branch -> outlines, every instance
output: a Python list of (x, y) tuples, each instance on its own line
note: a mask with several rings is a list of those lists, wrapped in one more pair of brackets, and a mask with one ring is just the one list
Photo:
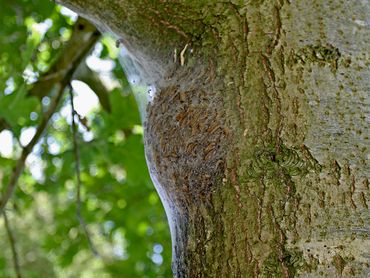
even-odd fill
[(5, 211), (2, 212), (3, 216), (6, 230), (7, 233), (11, 248), (13, 257), (14, 268), (16, 275), (17, 278), (21, 278), (22, 277), (21, 275), (19, 263), (18, 255), (15, 244), (15, 240), (9, 224), (9, 222)]
[(37, 83), (29, 90), (29, 95), (35, 96), (41, 98), (47, 95), (55, 84), (60, 83), (71, 70), (75, 71), (87, 53), (100, 37), (100, 34), (94, 25), (90, 24), (86, 19), (79, 17), (75, 24), (72, 36), (65, 47), (60, 56), (51, 68), (41, 76)]
[(0, 132), (5, 129), (9, 129), (11, 128), (10, 126), (4, 118), (0, 118)]
[[(40, 124), (37, 129), (35, 134), (29, 144), (23, 147), (21, 155), (17, 162), (15, 167), (12, 172), (11, 176), (5, 191), (0, 201), (0, 213), (2, 213), (6, 205), (13, 194), (18, 180), (23, 171), (27, 157), (32, 151), (44, 132), (52, 116), (55, 112), (61, 100), (65, 88), (70, 82), (73, 74), (78, 65), (99, 38), (100, 34), (95, 27), (83, 19), (80, 19), (76, 22), (73, 34), (70, 41), (67, 45), (63, 55), (68, 58), (72, 59), (66, 67), (68, 59), (64, 58), (60, 58), (57, 63), (60, 62), (60, 66), (54, 65), (46, 75), (51, 74), (56, 70), (65, 69), (61, 71), (62, 78), (54, 79), (50, 84), (49, 79), (45, 84), (45, 80), (41, 78), (33, 87), (30, 92), (31, 95), (43, 95), (49, 93), (53, 87), (57, 84), (58, 88), (57, 92), (52, 99), (51, 103), (47, 111), (45, 112)], [(41, 94), (36, 93), (41, 90)], [(80, 33), (84, 31), (86, 33)]]
[(111, 112), (111, 106), (109, 98), (109, 90), (103, 82), (99, 74), (92, 70), (87, 66), (86, 61), (80, 63), (80, 64), (76, 70), (74, 75), (74, 79), (79, 80), (87, 84), (94, 92), (98, 98), (100, 104), (106, 112)]
[(100, 256), (92, 241), (91, 236), (81, 212), (81, 181), (80, 172), (81, 174), (80, 167), (80, 155), (78, 142), (77, 135), (77, 126), (75, 120), (75, 116), (78, 115), (74, 108), (73, 93), (71, 85), (69, 90), (71, 107), (72, 121), (72, 126), (73, 142), (75, 161), (75, 169), (77, 185), (76, 195), (77, 207), (76, 212), (77, 218), (81, 226), (88, 241), (89, 246), (91, 250), (95, 256)]
[[(45, 130), (50, 119), (56, 110), (61, 99), (66, 85), (64, 84), (60, 84), (59, 89), (57, 93), (52, 100), (50, 105), (37, 129), (35, 134), (29, 144), (22, 148), (22, 152), (20, 157), (17, 161), (17, 163), (12, 173), (7, 187), (5, 192), (2, 197), (0, 203), (0, 212), (3, 212), (4, 208), (11, 197), (15, 189), (18, 180), (23, 171), (27, 157), (32, 152), (33, 148), (37, 143), (41, 137), (44, 131)], [(65, 78), (68, 79), (71, 77), (70, 75)]]

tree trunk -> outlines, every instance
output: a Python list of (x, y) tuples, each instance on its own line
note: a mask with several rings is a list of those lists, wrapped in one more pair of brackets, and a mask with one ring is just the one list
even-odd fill
[(296, 1), (292, 0), (214, 1), (116, 0), (112, 1), (74, 0), (59, 0), (63, 4), (95, 22), (100, 28), (114, 33), (122, 44), (124, 65), (131, 81), (146, 89), (137, 93), (139, 99), (144, 99), (145, 145), (148, 164), (152, 178), (165, 206), (170, 225), (173, 244), (173, 269), (175, 277), (366, 277), (370, 276), (369, 143), (370, 100), (368, 94), (369, 84), (370, 8), (367, 1)]

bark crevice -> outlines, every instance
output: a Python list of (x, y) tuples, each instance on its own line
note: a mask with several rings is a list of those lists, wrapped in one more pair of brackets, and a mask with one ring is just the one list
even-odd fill
[(369, 30), (357, 23), (364, 22), (370, 12), (359, 2), (350, 6), (343, 1), (248, 1), (237, 3), (233, 1), (190, 1), (175, 3), (164, 1), (113, 1), (62, 0), (68, 5), (85, 14), (103, 28), (113, 31), (144, 70), (143, 78), (156, 85), (157, 94), (148, 106), (145, 127), (145, 143), (148, 165), (169, 217), (173, 242), (174, 274), (178, 277), (333, 277), (366, 277), (370, 272), (368, 256), (370, 248), (369, 233), (369, 118), (367, 89)]

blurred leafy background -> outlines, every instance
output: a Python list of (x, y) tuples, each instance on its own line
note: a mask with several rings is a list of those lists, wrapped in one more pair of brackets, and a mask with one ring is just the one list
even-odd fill
[[(81, 81), (72, 81), (75, 97), (76, 110), (82, 119), (78, 125), (78, 138), (81, 161), (82, 199), (82, 213), (91, 233), (91, 238), (99, 253), (99, 257), (94, 256), (76, 217), (76, 183), (71, 125), (71, 110), (67, 92), (45, 132), (26, 161), (26, 167), (18, 182), (16, 190), (6, 209), (7, 214), (17, 250), (22, 277), (171, 277), (170, 263), (171, 251), (169, 231), (163, 208), (149, 176), (145, 162), (140, 118), (131, 89), (117, 59), (118, 51), (113, 38), (104, 34), (82, 62), (93, 78), (89, 87)], [(42, 74), (48, 71), (61, 54), (71, 35), (77, 16), (70, 11), (47, 0), (0, 0), (0, 196), (4, 192), (13, 168), (20, 155), (22, 147), (27, 144), (34, 133), (50, 100), (50, 95), (39, 98), (27, 95), (33, 83), (37, 82)], [(11, 248), (2, 216), (0, 222), (0, 277), (15, 277)], [(105, 88), (109, 106), (96, 96), (103, 92), (95, 88)]]

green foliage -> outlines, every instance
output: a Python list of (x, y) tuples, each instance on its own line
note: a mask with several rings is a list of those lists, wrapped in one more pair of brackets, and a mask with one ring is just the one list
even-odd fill
[[(111, 114), (96, 106), (86, 117), (87, 125), (79, 124), (78, 139), (81, 162), (82, 198), (82, 213), (101, 257), (94, 257), (90, 249), (85, 235), (76, 217), (76, 191), (75, 158), (73, 153), (72, 134), (70, 125), (69, 100), (66, 93), (63, 103), (55, 113), (49, 126), (27, 161), (25, 170), (19, 181), (14, 195), (7, 207), (7, 213), (16, 241), (21, 270), (23, 277), (171, 277), (170, 265), (171, 249), (168, 228), (163, 208), (148, 174), (144, 155), (141, 123), (134, 98), (117, 60), (117, 50), (114, 46), (114, 40), (105, 36), (100, 43), (102, 49), (98, 57), (115, 61), (115, 67), (111, 70), (112, 80), (121, 80), (122, 87), (111, 90), (109, 96), (112, 107)], [(4, 192), (12, 170), (20, 154), (22, 138), (29, 127), (36, 129), (50, 100), (47, 96), (40, 102), (37, 98), (27, 96), (27, 91), (32, 83), (53, 64), (69, 38), (74, 21), (71, 17), (61, 14), (61, 8), (46, 0), (30, 1), (22, 0), (2, 1), (0, 12), (0, 91), (0, 150), (10, 146), (11, 151), (6, 154), (0, 151), (0, 195)], [(0, 218), (0, 235), (3, 239), (0, 243), (0, 277), (14, 277), (12, 255), (2, 218)], [(4, 147), (3, 134), (12, 133), (12, 144)]]

